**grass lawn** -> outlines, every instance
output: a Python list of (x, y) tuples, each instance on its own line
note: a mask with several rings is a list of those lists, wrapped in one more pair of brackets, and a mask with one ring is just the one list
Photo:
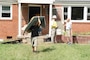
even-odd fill
[(40, 52), (38, 53), (33, 53), (31, 47), (31, 45), (29, 44), (0, 44), (0, 60), (90, 60), (90, 45), (82, 45), (74, 44), (70, 45), (64, 44), (44, 44), (39, 46), (38, 49)]

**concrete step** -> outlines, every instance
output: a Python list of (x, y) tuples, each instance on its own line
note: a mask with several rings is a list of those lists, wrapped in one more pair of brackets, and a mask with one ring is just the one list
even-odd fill
[[(52, 43), (49, 41), (45, 41), (45, 38), (48, 36), (45, 35), (41, 35), (43, 36), (38, 36), (38, 43), (39, 45), (47, 43)], [(31, 38), (26, 38), (22, 39), (22, 42), (25, 43), (31, 44)]]

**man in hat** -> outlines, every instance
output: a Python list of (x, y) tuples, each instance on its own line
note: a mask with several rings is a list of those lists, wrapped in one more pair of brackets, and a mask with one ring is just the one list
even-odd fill
[(56, 17), (57, 19), (56, 15), (54, 15), (52, 16), (51, 27), (51, 42), (56, 43), (55, 37), (56, 33), (57, 26)]

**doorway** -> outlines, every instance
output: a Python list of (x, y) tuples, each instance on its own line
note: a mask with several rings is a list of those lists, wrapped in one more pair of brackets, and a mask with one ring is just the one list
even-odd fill
[(29, 20), (34, 16), (37, 14), (40, 15), (40, 6), (30, 6), (29, 9)]

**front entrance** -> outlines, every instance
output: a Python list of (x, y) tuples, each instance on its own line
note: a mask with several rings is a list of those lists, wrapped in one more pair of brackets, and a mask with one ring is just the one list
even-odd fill
[(34, 16), (38, 14), (39, 16), (40, 14), (40, 6), (30, 6), (29, 9), (29, 20)]
[[(28, 11), (29, 17), (28, 15), (29, 20), (34, 16), (37, 14), (41, 16), (43, 15), (44, 16), (46, 15), (42, 13), (46, 11), (45, 10), (43, 11), (42, 5), (30, 5), (29, 8), (29, 13)], [(46, 22), (47, 26), (42, 30), (42, 35), (49, 33), (48, 32), (49, 28), (48, 24), (49, 24), (47, 19), (45, 19), (47, 23)], [(46, 18), (48, 18), (47, 16)]]

